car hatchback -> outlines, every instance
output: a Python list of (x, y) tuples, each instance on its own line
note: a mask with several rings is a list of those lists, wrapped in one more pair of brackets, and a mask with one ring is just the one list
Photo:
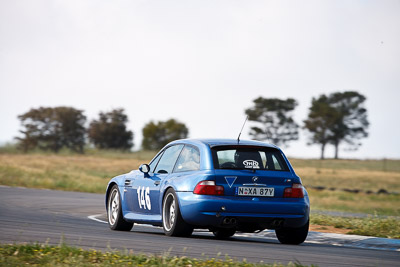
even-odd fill
[(286, 244), (300, 244), (306, 239), (308, 232), (310, 207), (308, 194), (283, 152), (276, 146), (256, 141), (245, 141), (218, 139), (183, 139), (169, 143), (157, 154), (149, 164), (142, 164), (139, 169), (126, 174), (115, 177), (109, 182), (106, 193), (106, 205), (109, 227), (114, 230), (130, 230), (135, 222), (162, 226), (166, 235), (175, 236), (190, 236), (195, 228), (209, 229), (218, 238), (229, 238), (237, 232), (253, 232), (273, 228), (279, 241)]

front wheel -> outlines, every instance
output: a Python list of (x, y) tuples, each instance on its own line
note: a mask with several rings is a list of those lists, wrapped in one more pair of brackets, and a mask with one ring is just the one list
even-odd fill
[(183, 219), (180, 212), (178, 201), (175, 191), (171, 188), (167, 190), (167, 191), (163, 200), (163, 210), (162, 214), (163, 228), (166, 235), (171, 236), (190, 236), (193, 231), (193, 227), (186, 223)]
[(114, 185), (111, 190), (108, 196), (107, 209), (107, 214), (109, 227), (113, 230), (128, 231), (132, 230), (133, 224), (133, 223), (126, 222), (123, 218), (120, 197), (119, 191), (117, 185)]
[(297, 245), (303, 243), (306, 239), (308, 234), (309, 228), (309, 221), (307, 221), (307, 222), (304, 226), (297, 228), (286, 228), (276, 229), (275, 232), (278, 239), (282, 244), (290, 244)]

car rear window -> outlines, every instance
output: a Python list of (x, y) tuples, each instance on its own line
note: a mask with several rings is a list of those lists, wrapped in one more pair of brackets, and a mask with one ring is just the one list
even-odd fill
[(217, 146), (211, 148), (213, 157), (214, 167), (216, 169), (239, 169), (262, 170), (285, 171), (290, 171), (280, 151), (276, 149), (272, 148), (263, 147), (241, 146)]

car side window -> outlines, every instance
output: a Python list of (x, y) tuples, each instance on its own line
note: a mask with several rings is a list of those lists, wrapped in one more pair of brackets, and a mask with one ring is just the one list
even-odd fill
[(178, 159), (177, 163), (173, 172), (195, 171), (200, 169), (200, 154), (198, 150), (194, 147), (186, 145), (183, 149)]
[(274, 165), (274, 169), (277, 170), (283, 170), (285, 169), (281, 166), (286, 166), (280, 161), (282, 160), (275, 155), (273, 155), (272, 158)]
[(175, 146), (168, 147), (164, 152), (155, 169), (154, 173), (171, 173), (173, 169), (177, 159), (182, 149), (183, 145), (173, 145)]
[(275, 170), (281, 170), (281, 167), (278, 161), (275, 156), (272, 156), (273, 162), (274, 162), (274, 166)]
[(158, 155), (157, 156), (157, 157), (153, 159), (149, 165), (150, 167), (150, 172), (153, 173), (155, 172), (155, 169), (159, 160), (160, 160), (160, 158), (163, 154), (163, 152)]

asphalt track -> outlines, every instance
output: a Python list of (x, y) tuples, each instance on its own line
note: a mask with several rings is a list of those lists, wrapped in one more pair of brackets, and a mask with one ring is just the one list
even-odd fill
[(323, 266), (399, 266), (400, 260), (400, 251), (392, 251), (342, 247), (305, 242), (304, 244), (297, 246), (279, 244), (277, 240), (271, 237), (259, 238), (240, 236), (224, 241), (215, 239), (209, 233), (201, 232), (196, 232), (189, 238), (168, 237), (164, 235), (162, 229), (158, 228), (135, 225), (131, 232), (125, 232), (111, 231), (106, 224), (88, 219), (90, 215), (104, 213), (104, 197), (100, 194), (83, 193), (6, 187), (0, 186), (0, 243), (18, 243), (35, 242), (53, 244), (58, 244), (62, 242), (87, 249), (114, 250), (114, 249), (131, 251), (135, 253), (154, 254), (159, 255), (163, 254), (201, 258), (223, 258), (227, 255), (239, 261), (245, 259), (252, 262), (278, 263), (299, 262), (303, 264)]

